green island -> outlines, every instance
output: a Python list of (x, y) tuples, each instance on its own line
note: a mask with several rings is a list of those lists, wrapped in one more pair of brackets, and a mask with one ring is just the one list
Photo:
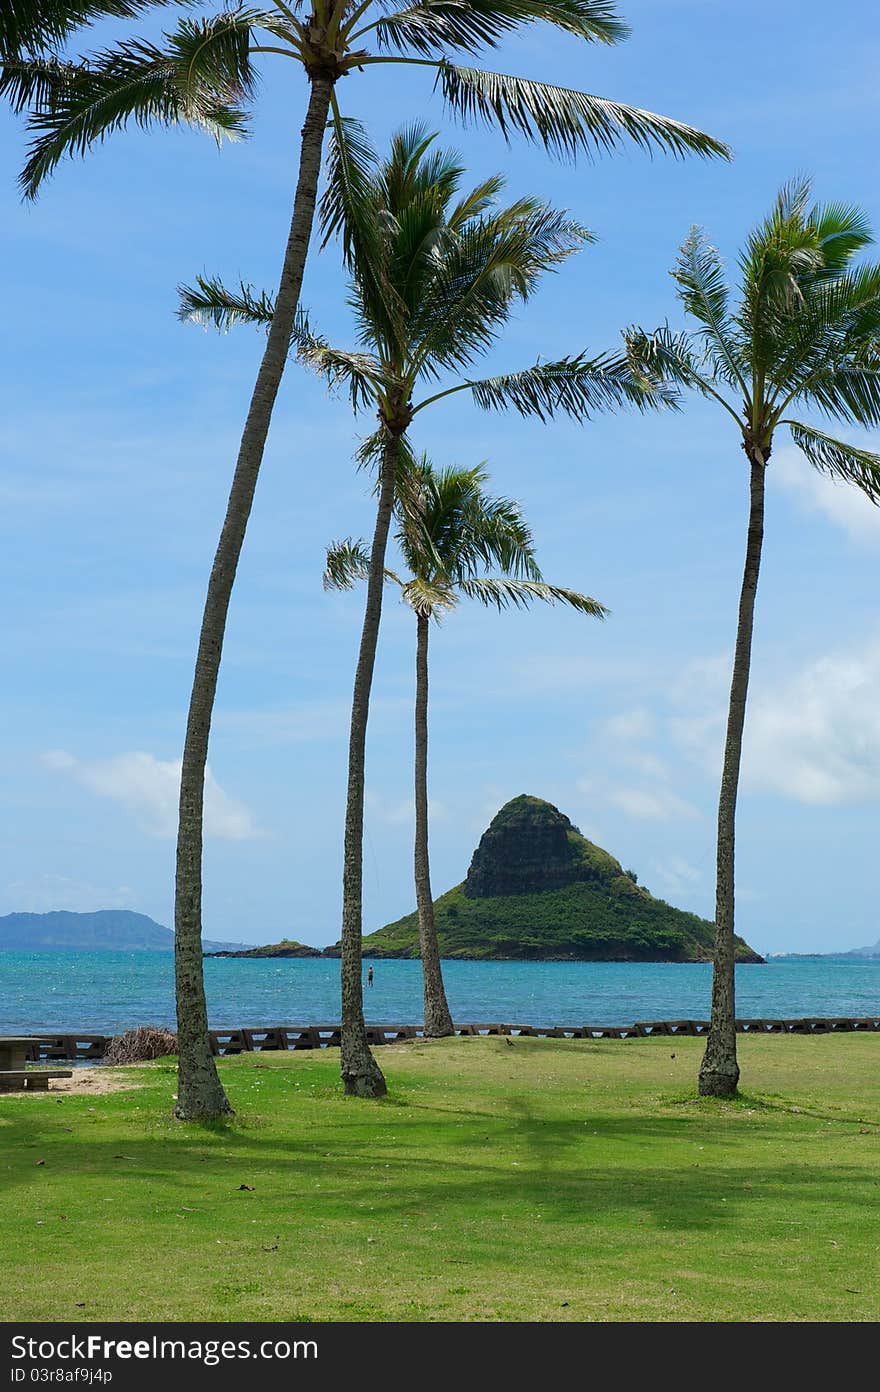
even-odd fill
[(284, 938), (277, 943), (262, 945), (256, 947), (205, 952), (205, 956), (220, 957), (253, 958), (288, 958), (319, 957), (323, 955), (320, 950), (306, 945), (294, 939)]
[[(864, 1321), (876, 1319), (880, 1113), (877, 1102), (877, 1035), (742, 1037), (739, 1046), (749, 1086), (736, 1100), (698, 1099), (693, 1084), (704, 1041), (694, 1038), (607, 1041), (480, 1038), (405, 1043), (381, 1050), (390, 1097), (369, 1107), (340, 1093), (338, 1050), (248, 1055), (218, 1060), (221, 1078), (237, 1114), (230, 1122), (182, 1127), (171, 1119), (177, 1060), (93, 1072), (94, 1083), (80, 1091), (8, 1096), (0, 1123), (0, 1163), (7, 1202), (0, 1206), (0, 1261), (19, 1321), (161, 1320)], [(120, 1090), (94, 1095), (112, 1077)]]
[[(714, 925), (694, 914), (676, 908), (653, 895), (607, 851), (588, 840), (559, 809), (539, 797), (519, 795), (501, 807), (480, 840), (465, 880), (433, 901), (441, 957), (478, 960), (645, 961), (694, 962), (712, 960)], [(420, 954), (418, 915), (414, 912), (364, 937), (363, 956), (378, 958), (418, 958)], [(281, 942), (248, 949), (213, 952), (205, 955), (246, 958), (340, 956), (340, 942), (322, 950), (285, 938)], [(765, 960), (740, 937), (735, 938), (737, 962), (761, 963)]]
[[(709, 961), (713, 954), (714, 924), (652, 896), (610, 853), (586, 839), (561, 811), (540, 798), (521, 794), (501, 808), (480, 840), (465, 880), (439, 897), (434, 905), (441, 955), (448, 958), (542, 960), (650, 961)], [(414, 912), (364, 938), (365, 957), (419, 957), (418, 916)], [(735, 940), (737, 961), (758, 963), (764, 960), (739, 937)]]

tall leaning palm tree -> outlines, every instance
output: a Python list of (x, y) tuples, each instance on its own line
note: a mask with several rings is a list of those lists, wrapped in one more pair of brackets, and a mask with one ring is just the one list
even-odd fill
[(18, 111), (29, 111), (33, 139), (21, 183), (31, 198), (65, 155), (79, 155), (121, 127), (187, 124), (209, 131), (219, 141), (244, 135), (262, 60), (288, 60), (288, 74), (305, 79), (308, 94), (293, 209), (269, 331), (242, 434), (224, 522), (207, 588), (186, 729), (181, 780), (175, 908), (179, 1056), (178, 1117), (210, 1117), (229, 1110), (209, 1048), (201, 959), (203, 796), (210, 730), (230, 598), (294, 323), (313, 223), (324, 134), (329, 114), (339, 122), (337, 83), (383, 65), (419, 67), (432, 75), (451, 114), (465, 122), (490, 123), (507, 135), (516, 133), (561, 155), (613, 151), (626, 141), (680, 155), (728, 156), (726, 145), (681, 122), (583, 92), (463, 65), (454, 56), (477, 56), (535, 23), (546, 23), (584, 42), (615, 45), (628, 33), (611, 0), (400, 0), (299, 0), (266, 0), (260, 7), (241, 4), (205, 18), (186, 3), (184, 17), (159, 41), (133, 38), (86, 57), (67, 58), (65, 44), (81, 26), (108, 16), (128, 18), (167, 0), (10, 0), (0, 15), (0, 87)]
[[(528, 301), (545, 272), (558, 268), (590, 235), (567, 216), (530, 197), (503, 207), (494, 206), (504, 181), (496, 175), (459, 197), (463, 170), (454, 155), (433, 149), (434, 137), (418, 124), (395, 136), (389, 157), (380, 162), (360, 127), (348, 121), (333, 138), (322, 215), (325, 238), (339, 233), (351, 278), (350, 301), (358, 327), (360, 351), (334, 349), (301, 317), (290, 338), (299, 357), (334, 386), (346, 388), (354, 410), (374, 409), (380, 425), (360, 449), (361, 460), (378, 465), (378, 501), (352, 706), (344, 853), (342, 935), (342, 1078), (349, 1094), (382, 1096), (386, 1082), (367, 1045), (362, 1006), (362, 858), (365, 737), (381, 612), (386, 546), (398, 482), (410, 453), (408, 433), (416, 416), (438, 401), (466, 391), (482, 409), (513, 409), (545, 419), (562, 412), (583, 421), (595, 410), (634, 404), (641, 408), (666, 401), (665, 387), (654, 389), (630, 369), (626, 356), (569, 357), (483, 380), (465, 376), (466, 368), (493, 345), (517, 301)], [(245, 287), (230, 293), (218, 281), (202, 278), (181, 296), (183, 316), (224, 327), (243, 319), (275, 325), (271, 298)]]
[[(430, 877), (427, 767), (428, 761), (429, 622), (454, 609), (462, 597), (477, 600), (486, 606), (526, 608), (535, 601), (567, 604), (579, 612), (602, 619), (607, 611), (599, 602), (569, 589), (545, 583), (536, 559), (532, 535), (518, 504), (505, 497), (491, 497), (484, 488), (489, 476), (483, 467), (435, 469), (425, 455), (406, 476), (396, 539), (408, 574), (405, 579), (386, 569), (386, 579), (397, 585), (416, 619), (416, 665), (414, 766), (415, 817), (414, 872), (424, 990), (424, 1027), (427, 1038), (453, 1034), (453, 1023), (444, 988)], [(370, 552), (363, 542), (349, 539), (329, 546), (325, 574), (325, 589), (346, 589), (369, 576)], [(484, 574), (494, 567), (500, 575)]]
[(715, 950), (710, 1027), (698, 1085), (702, 1095), (734, 1095), (739, 1081), (735, 1031), (734, 932), (735, 885), (734, 876), (735, 818), (750, 667), (754, 613), (763, 540), (765, 480), (778, 429), (786, 426), (794, 443), (820, 473), (856, 486), (874, 502), (880, 502), (880, 457), (792, 416), (812, 411), (846, 426), (880, 426), (880, 264), (854, 264), (854, 258), (873, 240), (863, 211), (840, 203), (811, 207), (809, 181), (801, 179), (783, 187), (769, 215), (752, 232), (738, 258), (739, 296), (732, 304), (721, 258), (699, 229), (693, 229), (683, 245), (673, 272), (685, 310), (697, 321), (696, 334), (634, 329), (626, 335), (633, 365), (659, 381), (695, 391), (714, 402), (733, 424), (748, 467), (750, 502), (745, 561), (740, 597), (718, 813)]

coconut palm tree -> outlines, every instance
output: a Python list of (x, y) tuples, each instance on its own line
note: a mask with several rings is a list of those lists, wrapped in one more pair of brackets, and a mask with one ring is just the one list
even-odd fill
[(629, 33), (611, 0), (401, 0), (399, 9), (384, 0), (266, 0), (261, 7), (240, 6), (198, 18), (189, 3), (176, 26), (159, 41), (130, 39), (87, 57), (66, 62), (63, 44), (78, 27), (106, 16), (129, 17), (152, 7), (151, 0), (13, 0), (0, 15), (0, 87), (17, 111), (29, 111), (33, 139), (21, 180), (30, 198), (65, 156), (78, 155), (122, 127), (187, 124), (209, 131), (218, 142), (243, 136), (263, 59), (292, 61), (287, 73), (305, 77), (308, 91), (294, 204), (267, 341), (243, 429), (225, 517), (207, 589), (190, 701), (182, 764), (175, 898), (176, 962), (180, 1072), (176, 1113), (181, 1118), (209, 1117), (229, 1110), (210, 1052), (201, 961), (203, 796), (210, 730), (230, 598), (294, 323), (313, 221), (327, 114), (340, 121), (336, 83), (379, 66), (415, 66), (430, 72), (451, 114), (465, 122), (485, 122), (566, 155), (612, 151), (628, 140), (648, 149), (727, 157), (727, 146), (682, 122), (582, 92), (456, 63), (452, 55), (477, 55), (541, 21), (588, 43), (617, 44)]
[[(360, 448), (361, 462), (378, 465), (378, 502), (352, 707), (344, 857), (342, 937), (342, 1074), (347, 1092), (365, 1096), (383, 1095), (385, 1082), (368, 1048), (363, 1020), (361, 967), (363, 798), (365, 737), (381, 609), (386, 546), (398, 482), (410, 453), (407, 433), (417, 415), (440, 400), (465, 391), (481, 409), (513, 409), (545, 420), (562, 411), (581, 421), (597, 409), (664, 404), (669, 394), (633, 374), (625, 355), (590, 358), (583, 354), (484, 379), (465, 377), (465, 369), (494, 343), (517, 301), (528, 301), (544, 273), (556, 268), (588, 240), (590, 235), (569, 217), (530, 197), (501, 208), (493, 206), (505, 183), (498, 174), (459, 197), (463, 169), (454, 155), (433, 148), (434, 137), (418, 124), (395, 136), (389, 157), (381, 163), (359, 126), (347, 120), (331, 138), (327, 189), (320, 209), (325, 238), (340, 234), (351, 281), (350, 300), (358, 327), (360, 351), (334, 349), (301, 315), (290, 338), (297, 355), (335, 387), (347, 389), (354, 410), (374, 409), (380, 426)], [(224, 328), (240, 320), (273, 324), (272, 299), (245, 286), (231, 293), (218, 281), (202, 277), (193, 289), (182, 289), (182, 316)]]
[[(489, 476), (483, 467), (435, 469), (425, 455), (406, 477), (406, 493), (398, 512), (400, 523), (396, 539), (408, 573), (404, 580), (386, 568), (386, 579), (400, 587), (403, 600), (413, 610), (416, 621), (416, 668), (414, 766), (415, 798), (414, 872), (424, 990), (424, 1025), (427, 1038), (453, 1034), (453, 1023), (444, 989), (430, 878), (427, 771), (428, 751), (428, 653), (430, 622), (455, 608), (462, 596), (499, 609), (528, 606), (534, 601), (566, 604), (578, 611), (601, 619), (608, 612), (597, 601), (568, 589), (546, 583), (537, 564), (531, 532), (518, 504), (507, 498), (490, 496), (484, 489)], [(329, 546), (323, 584), (329, 589), (344, 589), (369, 576), (370, 552), (363, 542), (349, 539)], [(493, 566), (501, 573), (496, 576), (482, 573)]]
[(806, 409), (847, 426), (880, 426), (880, 264), (854, 264), (854, 257), (873, 240), (863, 211), (840, 203), (811, 207), (811, 182), (801, 178), (783, 187), (769, 215), (750, 234), (738, 258), (739, 295), (732, 305), (722, 260), (699, 229), (693, 229), (681, 248), (674, 272), (681, 303), (698, 324), (695, 334), (673, 332), (668, 326), (649, 333), (635, 328), (626, 335), (633, 366), (657, 380), (694, 390), (715, 403), (733, 423), (748, 466), (750, 501), (745, 561), (740, 597), (718, 813), (715, 947), (711, 1021), (698, 1083), (702, 1095), (733, 1095), (740, 1079), (736, 1053), (734, 975), (734, 869), (735, 817), (750, 666), (754, 613), (763, 538), (765, 477), (779, 427), (787, 427), (793, 442), (820, 473), (856, 486), (874, 502), (880, 502), (880, 457), (792, 416)]

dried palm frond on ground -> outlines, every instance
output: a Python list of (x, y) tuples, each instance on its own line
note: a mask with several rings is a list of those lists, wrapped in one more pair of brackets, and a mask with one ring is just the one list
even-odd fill
[(177, 1038), (175, 1034), (161, 1027), (142, 1026), (113, 1037), (110, 1041), (103, 1061), (107, 1064), (122, 1064), (149, 1061), (165, 1055), (177, 1053)]

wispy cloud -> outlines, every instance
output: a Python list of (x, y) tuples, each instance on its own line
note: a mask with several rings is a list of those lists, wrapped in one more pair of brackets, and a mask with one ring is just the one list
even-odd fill
[[(398, 800), (389, 799), (372, 792), (367, 792), (365, 800), (368, 813), (371, 818), (391, 826), (400, 826), (413, 823), (415, 816), (414, 799), (409, 797)], [(448, 816), (448, 810), (442, 802), (429, 798), (428, 805), (429, 818), (435, 822), (445, 821)]]
[(875, 506), (856, 486), (833, 480), (821, 474), (809, 464), (800, 452), (793, 448), (784, 448), (774, 455), (768, 476), (806, 512), (824, 516), (859, 544), (880, 545), (880, 507)]
[(656, 724), (654, 716), (644, 708), (635, 708), (630, 710), (620, 712), (606, 721), (603, 728), (606, 735), (613, 740), (622, 742), (643, 740), (650, 737), (655, 732)]
[[(148, 835), (165, 838), (176, 835), (181, 768), (181, 760), (160, 760), (150, 753), (141, 751), (127, 752), (106, 760), (81, 761), (65, 751), (50, 751), (43, 755), (44, 767), (71, 777), (95, 795), (115, 802), (135, 817), (142, 830)], [(257, 838), (261, 833), (250, 810), (220, 787), (209, 768), (205, 780), (204, 827), (206, 836), (226, 840), (243, 840)]]
[(128, 886), (102, 887), (85, 883), (63, 875), (44, 874), (28, 879), (18, 879), (7, 884), (3, 890), (3, 902), (9, 906), (8, 912), (44, 913), (59, 910), (89, 912), (111, 908), (132, 908), (137, 900), (134, 891)]
[(667, 788), (660, 788), (615, 787), (608, 792), (608, 801), (633, 818), (647, 820), (690, 819), (698, 818), (701, 814), (696, 807)]
[(841, 803), (880, 799), (880, 640), (858, 651), (834, 653), (814, 661), (775, 690), (758, 693), (749, 716), (744, 774), (750, 784), (811, 805)]
[[(760, 674), (753, 675), (743, 746), (743, 785), (807, 804), (835, 804), (880, 799), (880, 639), (876, 638), (855, 649), (833, 652), (814, 659), (786, 677), (770, 682)], [(692, 664), (672, 695), (667, 727), (673, 743), (714, 778), (719, 776), (726, 717), (730, 656), (721, 655)]]
[(652, 870), (663, 887), (665, 891), (678, 895), (685, 894), (701, 883), (703, 876), (699, 869), (682, 856), (672, 856), (661, 860), (657, 859), (652, 864)]

